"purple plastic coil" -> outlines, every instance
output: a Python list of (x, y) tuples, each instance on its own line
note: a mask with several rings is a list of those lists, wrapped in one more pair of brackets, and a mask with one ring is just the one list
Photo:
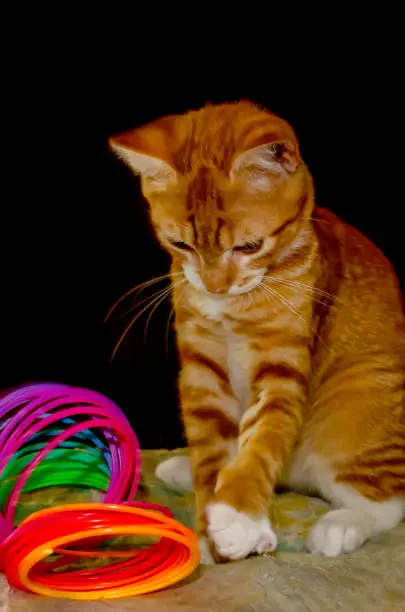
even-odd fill
[(0, 476), (9, 461), (23, 446), (41, 438), (42, 433), (43, 445), (34, 458), (19, 475), (15, 485), (6, 505), (0, 513), (0, 542), (13, 531), (15, 509), (21, 493), (31, 474), (49, 453), (69, 439), (86, 432), (104, 455), (110, 474), (109, 486), (103, 502), (116, 504), (133, 502), (139, 484), (141, 469), (141, 460), (139, 444), (136, 436), (124, 414), (114, 402), (95, 391), (58, 384), (34, 384), (13, 391), (0, 400)]

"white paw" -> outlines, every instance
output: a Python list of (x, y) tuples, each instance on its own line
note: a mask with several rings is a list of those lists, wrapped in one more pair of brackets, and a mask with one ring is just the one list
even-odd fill
[(211, 553), (208, 540), (207, 538), (200, 538), (198, 541), (200, 551), (201, 555), (200, 564), (204, 564), (209, 565), (215, 564), (215, 561)]
[(367, 517), (360, 513), (344, 509), (330, 511), (314, 525), (309, 534), (307, 542), (307, 546), (310, 551), (315, 554), (322, 554), (330, 557), (334, 557), (344, 553), (352, 552), (360, 547), (367, 538)]
[(207, 528), (209, 536), (214, 543), (219, 554), (223, 557), (233, 560), (245, 558), (252, 553), (256, 553), (260, 554), (274, 550), (277, 545), (277, 538), (271, 527), (268, 518), (254, 519), (224, 503), (214, 503), (208, 505), (206, 509), (207, 521)]
[(180, 456), (176, 456), (160, 463), (155, 470), (155, 475), (173, 489), (183, 491), (193, 491), (193, 481), (190, 462), (188, 457)]

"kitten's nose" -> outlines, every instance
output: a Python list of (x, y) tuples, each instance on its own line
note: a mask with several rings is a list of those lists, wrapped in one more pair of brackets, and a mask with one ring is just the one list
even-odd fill
[(204, 284), (207, 291), (214, 294), (223, 294), (228, 292), (229, 288), (229, 279), (227, 274), (219, 270), (213, 270), (208, 269), (200, 272), (200, 276)]

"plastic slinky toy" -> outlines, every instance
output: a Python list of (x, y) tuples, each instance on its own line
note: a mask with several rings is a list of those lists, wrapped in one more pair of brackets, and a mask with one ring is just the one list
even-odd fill
[[(167, 508), (144, 502), (134, 502), (141, 474), (141, 461), (138, 440), (124, 414), (111, 400), (94, 391), (55, 384), (36, 384), (17, 389), (0, 400), (0, 570), (4, 572), (11, 586), (41, 595), (80, 600), (126, 597), (149, 593), (172, 585), (190, 575), (199, 564), (200, 556), (196, 534), (175, 520)], [(97, 489), (104, 492), (104, 503), (83, 503), (57, 506), (34, 512), (15, 528), (15, 513), (21, 494), (53, 486)], [(119, 539), (122, 535), (157, 540), (145, 548), (108, 549), (105, 545), (112, 536)], [(103, 564), (94, 567), (82, 567), (77, 561), (103, 559)]]

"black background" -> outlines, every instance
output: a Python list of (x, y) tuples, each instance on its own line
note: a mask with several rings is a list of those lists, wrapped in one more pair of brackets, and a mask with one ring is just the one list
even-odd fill
[[(2, 388), (26, 382), (51, 380), (92, 387), (110, 395), (127, 413), (144, 447), (174, 447), (182, 442), (175, 387), (177, 366), (172, 334), (166, 350), (165, 331), (170, 306), (162, 303), (153, 317), (145, 344), (143, 336), (146, 316), (139, 319), (112, 363), (108, 361), (114, 344), (128, 319), (119, 317), (133, 303), (129, 300), (107, 326), (102, 322), (111, 304), (130, 287), (168, 270), (168, 262), (149, 230), (145, 204), (140, 195), (138, 181), (109, 152), (105, 143), (110, 135), (139, 125), (162, 115), (199, 107), (207, 101), (220, 102), (246, 98), (266, 106), (289, 120), (298, 133), (303, 154), (315, 178), (318, 203), (331, 209), (372, 238), (391, 259), (403, 281), (405, 277), (402, 222), (403, 184), (401, 71), (392, 62), (395, 53), (379, 44), (375, 54), (375, 38), (366, 46), (361, 42), (343, 56), (341, 38), (336, 54), (329, 54), (322, 41), (313, 57), (303, 58), (302, 49), (293, 50), (293, 61), (287, 59), (285, 47), (269, 45), (266, 51), (236, 59), (231, 49), (195, 60), (190, 40), (180, 52), (171, 52), (169, 44), (156, 47), (156, 42), (121, 49), (119, 39), (78, 37), (73, 30), (60, 41), (59, 31), (33, 36), (23, 46), (22, 59), (4, 62), (3, 128), (2, 283), (0, 334), (2, 350), (1, 383)], [(133, 36), (143, 28), (138, 24)]]

